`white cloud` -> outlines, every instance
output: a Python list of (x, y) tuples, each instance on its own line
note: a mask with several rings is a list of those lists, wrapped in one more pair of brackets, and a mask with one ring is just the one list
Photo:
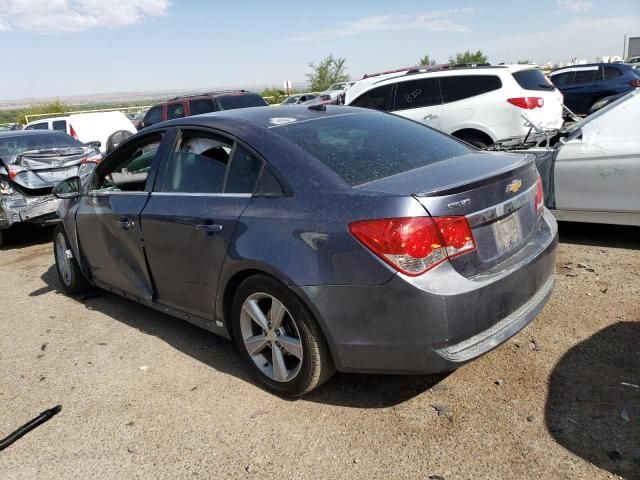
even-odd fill
[(171, 0), (0, 0), (0, 31), (16, 29), (37, 33), (74, 32), (82, 31), (92, 28), (114, 28), (132, 25), (166, 14)]
[(465, 32), (469, 29), (457, 20), (459, 16), (468, 15), (478, 11), (473, 7), (465, 7), (414, 14), (394, 14), (363, 17), (359, 19), (337, 23), (334, 28), (321, 31), (315, 36), (288, 37), (288, 42), (300, 42), (311, 41), (318, 37), (345, 36), (351, 36), (374, 31), (394, 31), (424, 29), (434, 32)]
[(588, 1), (582, 0), (557, 0), (556, 4), (559, 9), (560, 10), (572, 13), (579, 13), (584, 12), (592, 8), (593, 3)]

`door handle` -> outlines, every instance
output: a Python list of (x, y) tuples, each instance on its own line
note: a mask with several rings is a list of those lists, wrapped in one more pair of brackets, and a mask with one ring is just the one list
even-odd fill
[(210, 235), (216, 234), (222, 232), (223, 228), (223, 226), (218, 224), (200, 224), (195, 227), (198, 231), (202, 231)]
[(422, 118), (425, 120), (432, 120), (438, 118), (438, 115), (433, 114), (429, 114), (425, 116)]
[(135, 227), (135, 221), (130, 219), (126, 217), (121, 217), (119, 221), (117, 222), (119, 226), (125, 230), (129, 230)]

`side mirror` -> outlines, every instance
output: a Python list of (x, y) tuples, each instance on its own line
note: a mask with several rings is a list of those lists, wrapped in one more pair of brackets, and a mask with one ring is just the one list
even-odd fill
[(87, 142), (84, 144), (90, 147), (99, 148), (100, 148), (102, 144), (101, 143), (100, 141), (96, 140), (94, 141)]
[(53, 195), (58, 198), (62, 199), (66, 199), (75, 198), (80, 196), (81, 188), (80, 176), (74, 176), (62, 181), (55, 186), (52, 191)]

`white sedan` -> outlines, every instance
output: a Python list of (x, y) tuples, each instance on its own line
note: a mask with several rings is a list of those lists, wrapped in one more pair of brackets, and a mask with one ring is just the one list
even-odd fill
[(635, 90), (572, 126), (551, 150), (528, 150), (538, 156), (538, 167), (544, 182), (546, 203), (558, 220), (609, 224), (640, 225), (640, 108), (640, 90)]

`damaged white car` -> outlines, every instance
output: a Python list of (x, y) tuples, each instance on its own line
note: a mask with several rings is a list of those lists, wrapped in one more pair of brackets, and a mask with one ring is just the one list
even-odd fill
[(74, 176), (87, 177), (102, 159), (102, 155), (95, 145), (86, 145), (63, 132), (42, 131), (13, 131), (0, 133), (0, 246), (2, 243), (4, 230), (16, 223), (26, 222), (42, 226), (54, 223), (59, 220), (56, 212), (59, 200), (51, 194), (53, 186), (65, 179)]
[(538, 168), (543, 180), (546, 204), (558, 220), (594, 223), (632, 225), (640, 226), (640, 132), (639, 128), (640, 114), (640, 89), (628, 94), (569, 127), (547, 141), (548, 146), (523, 150), (536, 155)]

